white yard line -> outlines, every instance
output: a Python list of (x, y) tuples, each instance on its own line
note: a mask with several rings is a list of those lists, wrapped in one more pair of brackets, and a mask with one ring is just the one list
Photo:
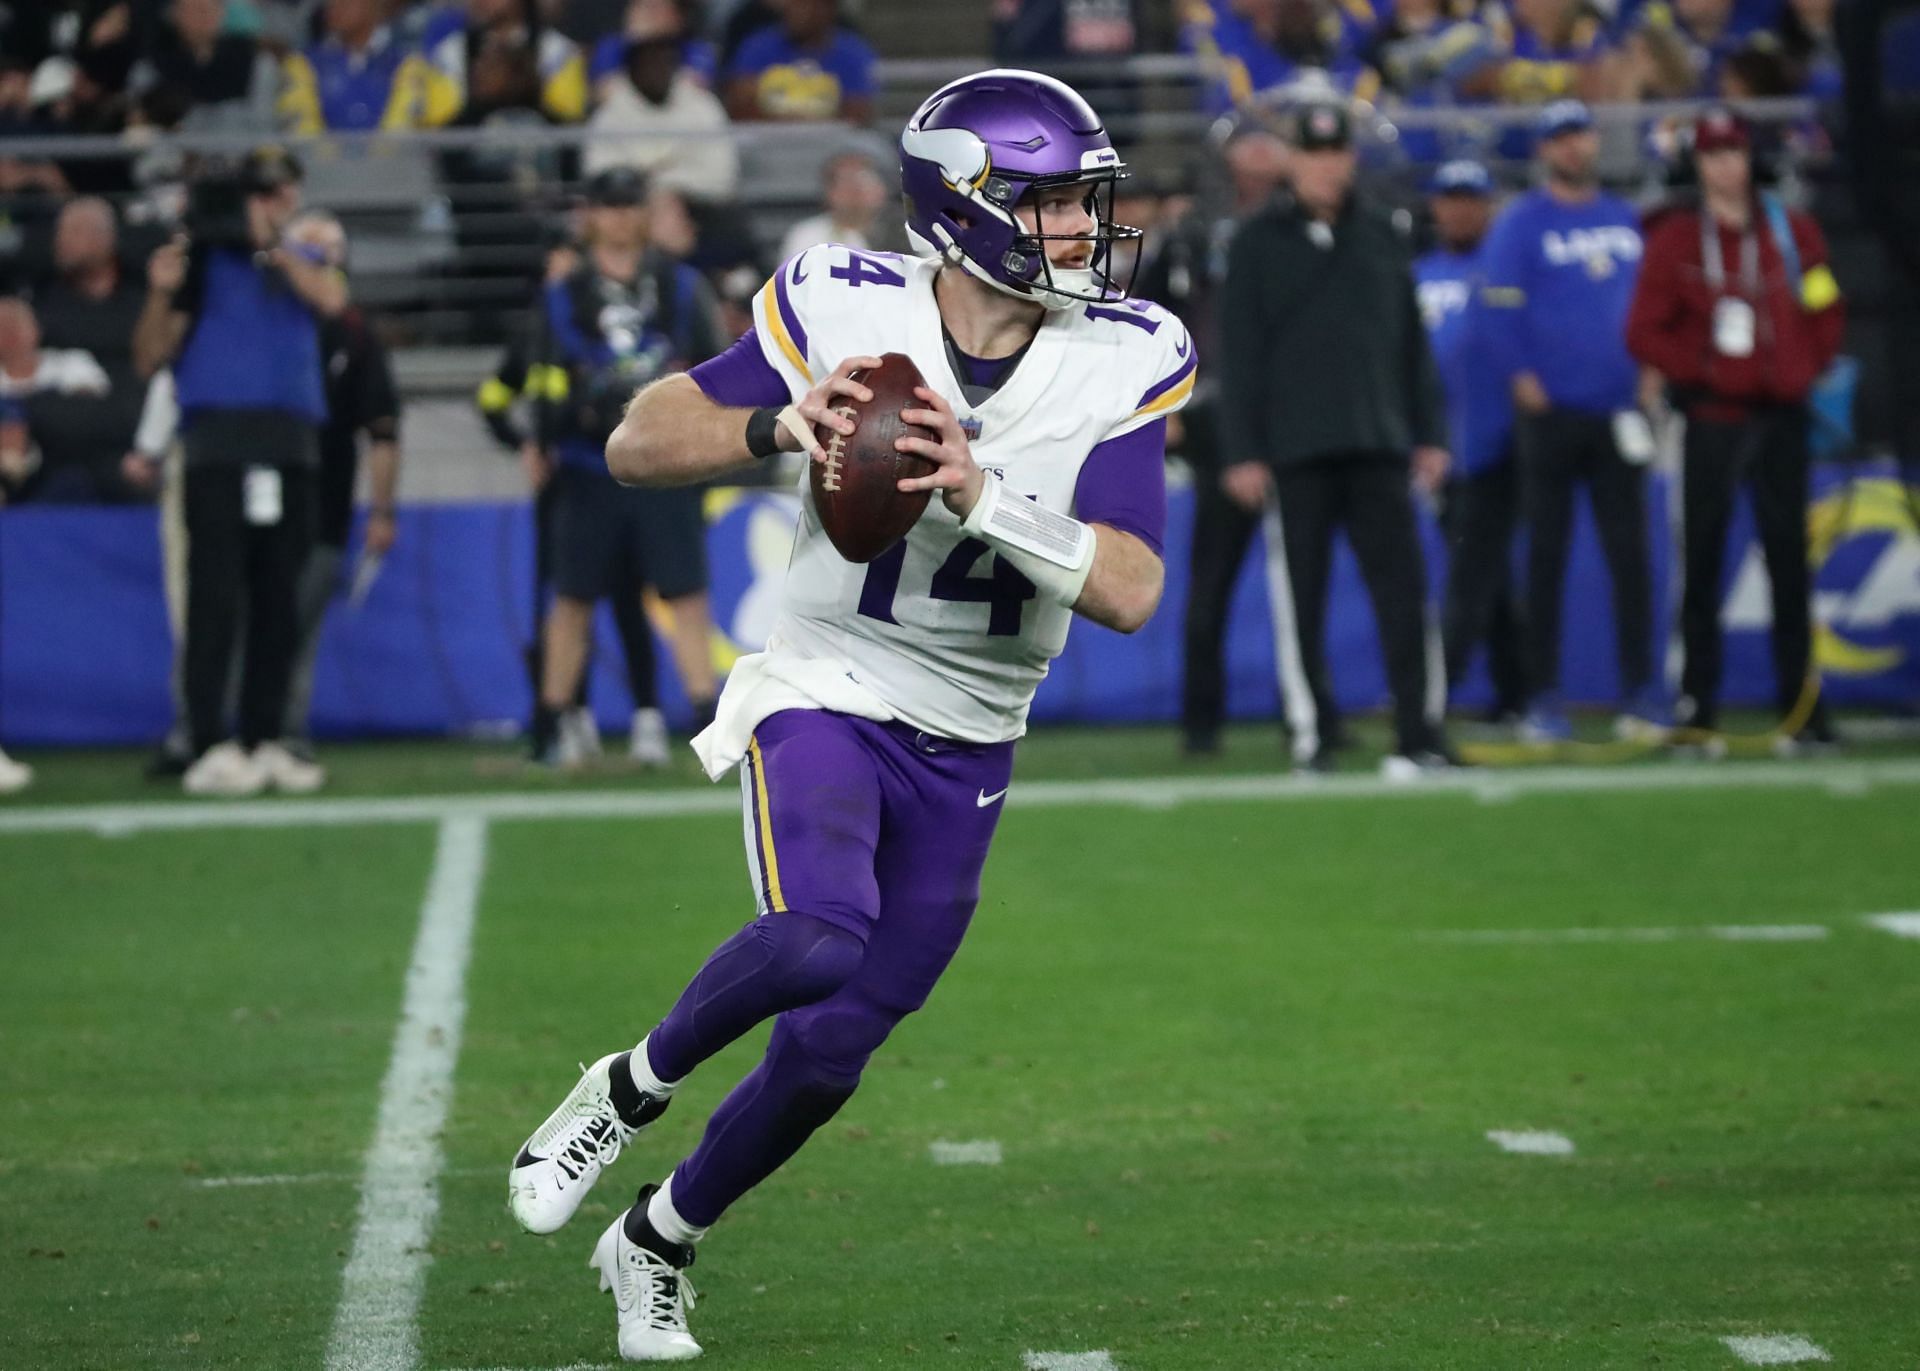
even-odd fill
[(1758, 1336), (1730, 1336), (1720, 1339), (1740, 1361), (1749, 1365), (1764, 1366), (1788, 1365), (1806, 1362), (1831, 1362), (1831, 1355), (1823, 1348), (1801, 1335), (1770, 1334)]
[[(1188, 804), (1424, 798), (1438, 795), (1491, 796), (1504, 800), (1529, 795), (1740, 789), (1818, 789), (1850, 795), (1880, 785), (1920, 785), (1920, 759), (1869, 761), (1805, 761), (1685, 765), (1635, 764), (1613, 768), (1466, 769), (1405, 784), (1365, 775), (1300, 777), (1280, 774), (1141, 778), (1128, 780), (1016, 782), (1006, 802), (1017, 807), (1109, 806), (1159, 810)], [(116, 835), (152, 830), (437, 822), (457, 818), (491, 821), (596, 818), (653, 818), (738, 813), (738, 795), (717, 787), (640, 792), (498, 793), (436, 796), (30, 807), (0, 806), (0, 833), (77, 831)]]
[(1920, 911), (1883, 913), (1865, 916), (1865, 921), (1868, 925), (1902, 938), (1920, 940)]
[(1571, 1139), (1557, 1132), (1530, 1130), (1518, 1131), (1488, 1130), (1485, 1137), (1506, 1152), (1518, 1154), (1562, 1156), (1574, 1154), (1575, 1146)]
[(1023, 1365), (1026, 1371), (1120, 1371), (1110, 1353), (1104, 1350), (1073, 1353), (1028, 1351), (1023, 1354)]
[(328, 1371), (415, 1371), (419, 1362), (418, 1314), (430, 1257), (428, 1248), (439, 1206), (438, 1182), (442, 1163), (441, 1135), (450, 1105), (465, 1012), (465, 980), (476, 910), (486, 862), (487, 826), (484, 818), (467, 815), (444, 818), (406, 980), (402, 1010), (382, 1091), (374, 1136), (365, 1158), (356, 1231), (325, 1360)]
[(1423, 941), (1476, 945), (1523, 944), (1663, 943), (1689, 938), (1703, 938), (1733, 942), (1797, 942), (1823, 940), (1832, 934), (1829, 926), (1814, 924), (1783, 924), (1775, 925), (1722, 925), (1695, 927), (1585, 927), (1554, 929), (1490, 929), (1434, 930), (1415, 934)]
[(935, 1140), (929, 1144), (929, 1158), (935, 1165), (978, 1165), (997, 1166), (1003, 1163), (1002, 1144), (996, 1140), (977, 1140), (961, 1141)]

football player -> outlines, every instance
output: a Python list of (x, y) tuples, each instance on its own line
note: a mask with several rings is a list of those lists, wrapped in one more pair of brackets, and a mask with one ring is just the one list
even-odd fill
[(1126, 173), (1098, 116), (1074, 90), (1044, 75), (999, 69), (955, 81), (928, 98), (902, 132), (900, 168), (913, 257), (822, 245), (793, 256), (756, 296), (753, 329), (721, 357), (641, 390), (606, 446), (610, 470), (629, 484), (701, 481), (749, 459), (802, 450), (824, 461), (814, 430), (853, 431), (836, 407), (872, 397), (850, 374), (905, 352), (927, 380), (902, 418), (937, 435), (896, 440), (935, 468), (898, 488), (939, 492), (904, 541), (868, 565), (847, 563), (829, 542), (806, 495), (777, 625), (765, 652), (742, 659), (728, 679), (715, 722), (693, 744), (711, 777), (740, 766), (747, 860), (759, 915), (714, 952), (667, 1014), (636, 1047), (600, 1058), (522, 1148), (510, 1170), (509, 1207), (525, 1229), (548, 1234), (567, 1222), (608, 1163), (663, 1111), (694, 1068), (763, 1020), (777, 1015), (766, 1056), (716, 1109), (698, 1146), (603, 1233), (591, 1259), (616, 1301), (623, 1358), (677, 1361), (700, 1353), (686, 1326), (694, 1245), (732, 1203), (783, 1164), (851, 1095), (872, 1052), (930, 993), (966, 932), (1032, 698), (1076, 613), (1126, 633), (1144, 626), (1162, 594), (1165, 422), (1193, 390), (1196, 358), (1183, 325), (1157, 306), (1126, 298), (1103, 270), (1116, 245), (1139, 234), (1111, 221), (1113, 187)]

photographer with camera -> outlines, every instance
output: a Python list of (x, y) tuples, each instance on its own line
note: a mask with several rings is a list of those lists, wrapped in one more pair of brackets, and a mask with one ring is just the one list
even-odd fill
[(660, 375), (695, 365), (722, 349), (712, 294), (696, 271), (649, 243), (646, 182), (630, 168), (602, 170), (588, 182), (583, 259), (567, 276), (546, 284), (536, 310), (541, 328), (532, 356), (537, 437), (530, 464), (551, 469), (554, 598), (545, 620), (540, 687), (534, 723), (534, 759), (550, 764), (571, 760), (560, 739), (559, 721), (571, 706), (586, 662), (594, 603), (644, 583), (658, 594), (672, 618), (671, 647), (698, 728), (710, 717), (717, 689), (711, 653), (701, 489), (645, 489), (620, 486), (608, 472), (603, 450), (634, 392)]
[[(184, 688), (196, 760), (182, 779), (188, 794), (249, 795), (268, 787), (301, 793), (318, 788), (324, 774), (280, 743), (287, 691), (298, 639), (297, 586), (313, 541), (319, 430), (327, 414), (322, 382), (320, 320), (340, 314), (347, 302), (344, 279), (328, 262), (283, 239), (300, 205), (301, 167), (284, 151), (263, 147), (232, 168), (201, 176), (190, 189), (186, 235), (155, 251), (148, 265), (149, 293), (133, 339), (136, 365), (145, 376), (171, 365), (180, 413), (188, 575)], [(245, 624), (237, 738), (224, 717), (224, 700), (244, 604)]]

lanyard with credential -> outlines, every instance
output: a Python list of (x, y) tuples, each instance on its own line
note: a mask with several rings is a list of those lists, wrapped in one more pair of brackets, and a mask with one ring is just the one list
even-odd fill
[[(1717, 222), (1712, 213), (1703, 206), (1700, 212), (1702, 261), (1707, 281), (1716, 297), (1725, 290), (1726, 278)], [(1741, 236), (1741, 293), (1751, 300), (1758, 301), (1760, 292), (1758, 236), (1750, 222)]]

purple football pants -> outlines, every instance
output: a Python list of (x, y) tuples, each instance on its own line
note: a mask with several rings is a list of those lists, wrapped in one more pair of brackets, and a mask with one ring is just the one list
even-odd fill
[(960, 945), (978, 900), (980, 876), (1012, 772), (1013, 744), (974, 745), (937, 738), (900, 723), (877, 723), (826, 711), (794, 710), (773, 714), (758, 727), (742, 769), (748, 862), (760, 916), (717, 949), (648, 1040), (649, 1065), (662, 1079), (676, 1080), (765, 1018), (778, 1015), (765, 1057), (716, 1109), (697, 1148), (673, 1172), (673, 1200), (683, 1219), (703, 1228), (788, 1159), (850, 1097), (871, 1054), (900, 1020), (922, 1006)]

